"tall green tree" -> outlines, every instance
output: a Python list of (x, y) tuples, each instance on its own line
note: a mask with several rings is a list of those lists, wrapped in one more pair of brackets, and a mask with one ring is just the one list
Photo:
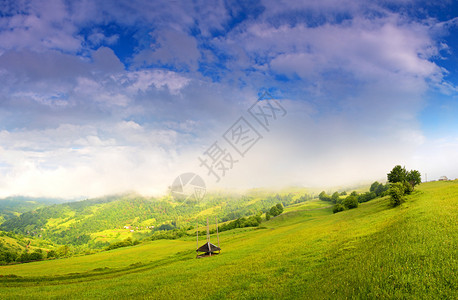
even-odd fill
[(375, 192), (377, 196), (382, 196), (382, 194), (389, 189), (389, 185), (388, 183), (384, 185), (383, 184), (379, 184), (376, 189)]
[(417, 170), (412, 170), (409, 172), (408, 173), (406, 177), (406, 180), (410, 183), (412, 187), (416, 187), (414, 186), (417, 185), (421, 183), (421, 175), (419, 171)]
[(392, 170), (391, 172), (387, 174), (388, 181), (391, 183), (402, 182), (406, 181), (408, 173), (405, 168), (400, 165), (396, 165)]
[(380, 184), (378, 181), (375, 181), (375, 182), (371, 184), (370, 191), (371, 192), (375, 192)]
[(401, 183), (403, 184), (405, 189), (405, 193), (410, 194), (413, 190), (415, 186), (421, 183), (421, 175), (419, 171), (417, 170), (411, 170), (410, 172), (405, 169), (405, 167), (400, 167), (402, 166), (398, 165), (393, 168), (391, 172), (387, 174), (388, 181), (391, 183)]
[(340, 197), (339, 198), (340, 194), (338, 192), (334, 192), (331, 197), (332, 203), (337, 203)]

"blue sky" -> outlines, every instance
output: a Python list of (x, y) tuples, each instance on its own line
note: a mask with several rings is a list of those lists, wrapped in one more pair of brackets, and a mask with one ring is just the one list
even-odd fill
[[(458, 55), (458, 4), (453, 1), (352, 1), (340, 0), (304, 1), (129, 1), (2, 1), (0, 7), (0, 196), (18, 195), (68, 197), (90, 197), (127, 191), (137, 191), (147, 195), (164, 193), (175, 177), (182, 173), (193, 172), (200, 174), (211, 188), (239, 188), (300, 185), (310, 187), (341, 186), (380, 180), (396, 164), (419, 170), (431, 180), (443, 175), (453, 178), (458, 177)], [(223, 135), (241, 115), (250, 121), (248, 109), (264, 91), (269, 91), (287, 112), (269, 131), (256, 127), (263, 138), (243, 157), (234, 157), (238, 161), (219, 183), (215, 181), (199, 163), (199, 159), (217, 140), (228, 152), (231, 146), (224, 143)]]

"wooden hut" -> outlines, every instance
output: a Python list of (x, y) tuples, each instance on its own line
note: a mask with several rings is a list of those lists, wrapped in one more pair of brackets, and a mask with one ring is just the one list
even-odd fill
[(208, 218), (207, 219), (207, 236), (206, 243), (199, 247), (198, 236), (198, 222), (197, 225), (197, 251), (196, 249), (197, 254), (197, 258), (205, 257), (215, 255), (220, 253), (221, 252), (221, 248), (219, 246), (219, 237), (218, 226), (216, 217), (215, 216), (215, 220), (217, 231), (217, 242), (218, 246), (215, 245), (211, 243), (210, 238), (210, 236)]

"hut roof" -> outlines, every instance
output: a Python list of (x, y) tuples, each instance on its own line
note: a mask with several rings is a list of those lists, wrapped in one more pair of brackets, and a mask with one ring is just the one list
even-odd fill
[(205, 252), (207, 253), (216, 251), (220, 251), (221, 249), (221, 248), (209, 242), (206, 243), (196, 250), (198, 252)]

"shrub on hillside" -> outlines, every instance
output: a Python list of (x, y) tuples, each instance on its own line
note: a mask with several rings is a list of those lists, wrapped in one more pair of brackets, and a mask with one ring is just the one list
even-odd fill
[(260, 225), (262, 220), (260, 215), (255, 215), (257, 216), (251, 216), (247, 218), (243, 217), (230, 222), (222, 225), (218, 227), (219, 231), (225, 231), (237, 228), (251, 227), (255, 227)]
[(17, 257), (17, 255), (15, 252), (7, 250), (1, 249), (0, 250), (0, 265), (10, 263), (15, 261)]
[(17, 257), (16, 261), (21, 262), (26, 262), (42, 260), (43, 258), (43, 252), (41, 249), (37, 249), (30, 253), (29, 253), (26, 251), (25, 251), (20, 255)]
[[(154, 233), (151, 237), (151, 241), (152, 240), (169, 239), (170, 240), (179, 238), (187, 235), (186, 230), (188, 229), (184, 228), (182, 229), (177, 229), (165, 231), (158, 231)], [(133, 242), (133, 245), (140, 243), (140, 242), (136, 240), (136, 241)]]
[(270, 215), (269, 218), (269, 220), (271, 215), (272, 216), (274, 217), (280, 215), (284, 210), (283, 204), (279, 203), (273, 206), (272, 206), (268, 212), (266, 212), (266, 218), (268, 221), (267, 216), (268, 213)]
[(64, 245), (60, 247), (59, 247), (56, 252), (58, 257), (66, 257), (71, 255), (72, 254), (72, 250), (68, 245)]
[(130, 237), (126, 239), (125, 240), (113, 243), (108, 246), (105, 250), (109, 250), (116, 249), (121, 247), (125, 247), (135, 245), (139, 243), (136, 240), (134, 243)]
[(358, 196), (358, 201), (361, 203), (369, 201), (377, 197), (377, 194), (374, 192), (367, 192)]
[(342, 201), (342, 205), (349, 209), (357, 208), (359, 203), (357, 197), (351, 195), (347, 197)]
[(43, 251), (40, 249), (36, 249), (34, 252), (30, 253), (29, 258), (29, 260), (33, 261), (42, 260), (43, 258)]
[(17, 261), (20, 262), (26, 262), (30, 261), (29, 254), (30, 253), (24, 252), (22, 253), (21, 254), (21, 255), (17, 257)]
[(47, 254), (47, 258), (49, 259), (53, 258), (57, 258), (57, 256), (58, 256), (56, 251), (54, 250), (50, 250)]
[(339, 204), (335, 204), (333, 208), (333, 213), (335, 213), (340, 212), (345, 210), (345, 207), (341, 204), (337, 203)]
[(403, 183), (404, 189), (404, 193), (409, 195), (410, 194), (412, 193), (414, 189), (412, 185), (409, 182), (405, 181)]
[(331, 202), (332, 200), (331, 196), (327, 195), (325, 191), (322, 191), (319, 195), (319, 199), (323, 201), (326, 201)]
[(389, 192), (390, 196), (390, 204), (394, 207), (398, 206), (399, 205), (403, 202), (404, 202), (404, 198), (405, 188), (404, 184), (400, 182), (396, 182), (396, 183), (391, 184)]

